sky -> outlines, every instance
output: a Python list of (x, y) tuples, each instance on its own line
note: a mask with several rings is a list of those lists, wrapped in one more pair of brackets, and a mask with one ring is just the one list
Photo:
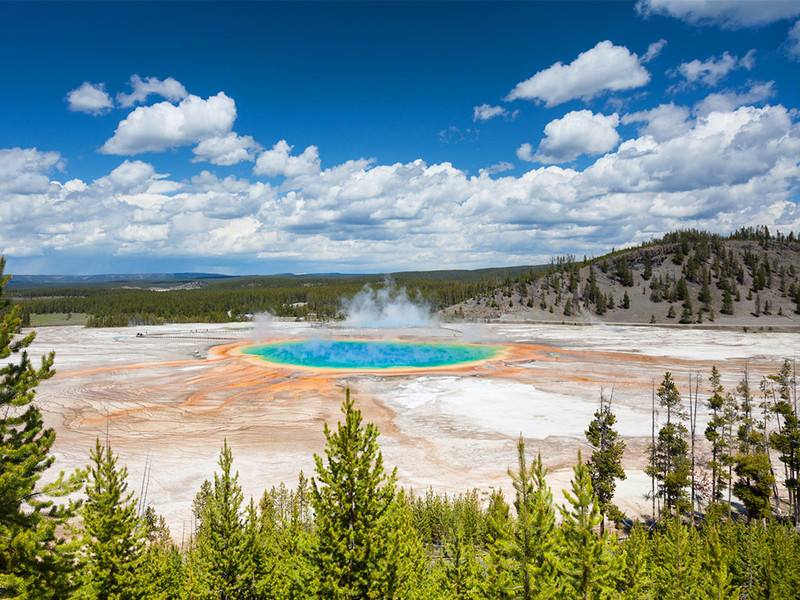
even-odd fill
[(537, 264), (561, 254), (595, 255), (680, 228), (694, 227), (722, 233), (758, 223), (785, 231), (800, 231), (800, 2), (796, 0), (640, 0), (636, 2), (424, 3), (124, 3), (0, 3), (0, 249), (11, 273), (64, 274), (194, 271), (242, 274), (329, 272), (379, 272)]

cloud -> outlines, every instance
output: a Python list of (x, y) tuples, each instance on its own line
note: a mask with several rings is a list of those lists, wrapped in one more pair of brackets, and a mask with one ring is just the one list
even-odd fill
[(623, 46), (617, 46), (607, 40), (598, 43), (595, 47), (582, 53), (568, 65), (558, 62), (535, 74), (530, 78), (517, 84), (507, 97), (508, 101), (520, 99), (542, 101), (548, 108), (573, 99), (588, 100), (607, 91), (620, 91), (640, 87), (648, 83), (650, 76), (646, 69), (642, 66), (638, 57)]
[(731, 72), (736, 69), (752, 70), (755, 65), (755, 50), (751, 49), (741, 59), (725, 51), (719, 58), (713, 56), (703, 61), (696, 59), (680, 64), (676, 69), (669, 71), (672, 76), (682, 76), (686, 85), (702, 84), (708, 86), (715, 86)]
[(646, 52), (641, 59), (641, 63), (648, 63), (653, 60), (660, 55), (664, 48), (667, 44), (667, 40), (662, 38), (655, 42), (649, 44), (648, 48)]
[(158, 152), (170, 148), (201, 142), (206, 139), (226, 136), (231, 130), (236, 117), (235, 101), (220, 91), (217, 95), (204, 99), (190, 94), (177, 105), (165, 101), (134, 109), (126, 118), (119, 123), (113, 136), (99, 150), (105, 154), (130, 155), (146, 152)]
[(483, 176), (483, 175), (490, 176), (494, 175), (514, 169), (514, 165), (512, 163), (505, 161), (501, 161), (479, 170), (479, 174)]
[(275, 144), (271, 150), (266, 150), (259, 155), (253, 170), (255, 174), (269, 177), (282, 176), (289, 178), (316, 174), (320, 169), (320, 162), (317, 147), (312, 145), (307, 147), (301, 154), (294, 156), (290, 155), (293, 148), (285, 140), (281, 140)]
[(692, 126), (689, 119), (690, 113), (687, 107), (671, 104), (662, 104), (652, 109), (626, 114), (621, 119), (621, 124), (644, 123), (639, 129), (639, 135), (652, 137), (659, 142), (668, 140), (685, 133)]
[(658, 15), (670, 16), (694, 25), (717, 25), (728, 29), (761, 26), (792, 17), (800, 14), (800, 4), (790, 0), (637, 0), (636, 11), (643, 16)]
[(438, 132), (438, 138), (441, 144), (447, 144), (458, 143), (466, 141), (473, 141), (477, 140), (479, 136), (479, 132), (477, 128), (467, 128), (463, 129), (453, 125), (452, 125)]
[(76, 112), (82, 112), (94, 115), (99, 115), (109, 111), (114, 106), (111, 98), (105, 89), (105, 85), (101, 83), (95, 84), (88, 82), (84, 82), (77, 88), (70, 91), (67, 95), (66, 99), (68, 103), (69, 110)]
[(700, 116), (706, 116), (713, 112), (726, 112), (731, 111), (741, 106), (762, 102), (767, 100), (775, 95), (774, 83), (773, 81), (766, 82), (752, 82), (746, 91), (739, 93), (730, 90), (711, 94), (695, 105), (694, 112)]
[[(0, 149), (0, 194), (6, 195), (43, 193), (47, 192), (50, 186), (50, 180), (48, 174), (54, 169), (63, 169), (63, 162), (61, 156), (58, 152), (43, 152), (33, 148), (17, 148)], [(4, 196), (0, 196), (1, 202)]]
[(533, 159), (542, 163), (559, 163), (571, 161), (582, 155), (596, 155), (610, 151), (619, 144), (620, 137), (616, 129), (619, 123), (619, 118), (617, 114), (607, 115), (595, 114), (588, 110), (568, 112), (564, 117), (550, 121), (544, 128), (544, 136)]
[[(361, 158), (322, 169), (315, 146), (293, 156), (285, 140), (273, 146), (261, 166), (268, 172), (293, 177), (289, 185), (232, 175), (222, 178), (206, 170), (186, 179), (169, 176), (145, 161), (127, 160), (93, 182), (71, 179), (57, 172), (63, 161), (58, 153), (19, 148), (0, 150), (0, 251), (11, 257), (18, 269), (79, 256), (136, 257), (201, 264), (239, 265), (238, 269), (316, 271), (384, 271), (414, 268), (474, 267), (544, 262), (555, 253), (595, 254), (682, 226), (724, 232), (758, 222), (786, 231), (800, 229), (798, 186), (800, 179), (800, 127), (797, 112), (780, 105), (746, 106), (691, 116), (688, 107), (669, 104), (626, 115), (619, 120), (642, 125), (639, 132), (581, 168), (539, 164), (512, 176), (490, 177), (486, 172), (473, 176), (447, 162), (431, 164), (421, 160), (381, 165)], [(524, 154), (531, 160), (536, 153), (529, 143)]]
[(115, 192), (126, 192), (143, 191), (155, 179), (160, 179), (166, 177), (166, 175), (157, 175), (155, 169), (151, 164), (137, 160), (132, 161), (126, 160), (107, 175), (97, 180), (96, 185), (108, 187), (109, 190)]
[(120, 106), (124, 108), (130, 107), (136, 104), (145, 102), (150, 95), (157, 95), (162, 97), (171, 102), (176, 102), (186, 97), (188, 93), (184, 86), (178, 81), (171, 77), (161, 80), (155, 77), (147, 77), (143, 79), (137, 74), (133, 74), (130, 79), (130, 83), (132, 90), (129, 94), (121, 93), (117, 94), (117, 101)]
[(510, 113), (502, 106), (494, 106), (487, 104), (482, 104), (473, 108), (473, 121), (487, 121), (497, 117), (506, 116)]
[(800, 59), (800, 21), (798, 21), (790, 28), (787, 39), (787, 49), (790, 56), (796, 59)]
[(252, 136), (241, 136), (232, 131), (224, 136), (209, 138), (202, 141), (193, 149), (194, 157), (191, 162), (208, 162), (221, 166), (230, 166), (245, 161), (254, 161), (256, 152), (262, 149)]
[(517, 159), (527, 162), (537, 162), (533, 152), (533, 148), (531, 144), (526, 142), (527, 143), (522, 143), (516, 152)]

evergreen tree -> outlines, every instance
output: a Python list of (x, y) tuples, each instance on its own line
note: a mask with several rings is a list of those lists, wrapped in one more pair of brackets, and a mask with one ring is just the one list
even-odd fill
[(510, 556), (511, 542), (513, 535), (514, 527), (510, 514), (510, 508), (504, 498), (502, 491), (494, 491), (491, 496), (486, 513), (487, 530), (485, 542), (486, 552), (483, 561), (485, 565), (485, 571), (481, 580), (480, 591), (484, 598), (494, 600), (510, 600), (515, 598), (513, 576), (512, 578), (513, 567)]
[(585, 433), (587, 441), (593, 448), (592, 454), (587, 462), (594, 491), (597, 497), (601, 518), (601, 532), (605, 531), (605, 517), (610, 514), (615, 519), (618, 515), (619, 511), (613, 503), (613, 497), (615, 492), (617, 479), (625, 480), (626, 476), (622, 464), (622, 459), (626, 445), (624, 441), (619, 439), (619, 434), (614, 428), (616, 417), (611, 409), (611, 400), (604, 397), (601, 393), (599, 410), (594, 413), (594, 417)]
[(386, 562), (388, 573), (386, 589), (389, 595), (383, 597), (410, 600), (428, 598), (435, 587), (435, 581), (429, 566), (429, 560), (424, 543), (415, 526), (408, 496), (401, 491), (397, 495), (389, 516), (389, 548), (391, 553)]
[(655, 477), (658, 482), (658, 496), (664, 499), (668, 511), (683, 511), (689, 509), (685, 490), (689, 485), (691, 465), (687, 440), (688, 431), (684, 424), (685, 416), (681, 408), (681, 397), (670, 372), (666, 372), (664, 378), (657, 391), (658, 402), (662, 409), (666, 409), (667, 421), (659, 430), (654, 448), (649, 449), (650, 463), (646, 469), (647, 474)]
[(700, 586), (703, 597), (712, 600), (739, 600), (740, 592), (733, 584), (733, 576), (729, 569), (727, 553), (720, 540), (719, 533), (716, 526), (710, 526), (705, 531), (705, 552)]
[(649, 252), (644, 253), (644, 268), (642, 276), (643, 280), (649, 280), (652, 276), (652, 258)]
[(82, 511), (85, 560), (82, 570), (82, 582), (79, 597), (95, 599), (122, 599), (142, 597), (140, 590), (136, 589), (136, 573), (140, 566), (144, 548), (143, 526), (136, 513), (136, 502), (132, 493), (127, 491), (127, 468), (117, 466), (118, 457), (114, 455), (107, 441), (104, 447), (97, 438), (95, 447), (90, 454), (90, 464), (86, 492), (87, 499)]
[(479, 568), (474, 547), (466, 540), (462, 531), (458, 528), (451, 541), (444, 545), (443, 568), (443, 589), (446, 598), (451, 598), (455, 600), (477, 600), (481, 597), (479, 591)]
[(288, 494), (286, 505), (279, 510), (273, 507), (280, 524), (277, 539), (278, 549), (274, 562), (277, 571), (273, 578), (275, 582), (273, 597), (289, 600), (298, 600), (316, 596), (316, 583), (313, 566), (310, 559), (311, 551), (315, 545), (312, 518), (310, 512), (308, 482), (301, 470), (296, 491)]
[(320, 596), (330, 598), (379, 598), (394, 597), (397, 590), (388, 588), (391, 573), (396, 567), (389, 562), (393, 554), (388, 528), (391, 523), (388, 513), (394, 500), (396, 471), (387, 475), (384, 470), (382, 456), (377, 442), (378, 430), (373, 424), (362, 425), (361, 411), (355, 409), (348, 388), (342, 408), (345, 422), (339, 422), (335, 432), (325, 427), (327, 465), (321, 456), (315, 455), (317, 479), (312, 480), (312, 505), (316, 516), (317, 539), (312, 558), (316, 569)]
[(753, 415), (752, 401), (753, 397), (749, 383), (748, 374), (745, 370), (745, 376), (737, 387), (737, 391), (741, 399), (741, 413), (738, 431), (738, 451), (734, 459), (737, 479), (733, 486), (733, 493), (745, 504), (749, 518), (761, 519), (771, 515), (770, 497), (774, 478), (767, 450), (767, 441), (763, 426), (757, 423)]
[(800, 524), (800, 500), (798, 496), (798, 479), (800, 475), (800, 421), (797, 409), (796, 384), (792, 364), (789, 360), (785, 360), (777, 374), (768, 377), (778, 388), (777, 398), (774, 403), (774, 409), (778, 422), (778, 431), (771, 433), (769, 439), (771, 445), (779, 454), (779, 460), (784, 464), (785, 476), (785, 484), (788, 494), (790, 515), (796, 524)]
[(172, 541), (169, 530), (163, 517), (156, 514), (152, 507), (147, 506), (142, 517), (142, 522), (146, 544), (146, 548), (137, 570), (135, 587), (141, 592), (143, 598), (150, 600), (171, 600), (180, 598), (184, 583), (183, 561), (181, 553)]
[(635, 525), (630, 534), (621, 546), (621, 563), (618, 570), (617, 585), (621, 597), (627, 600), (648, 600), (652, 598), (652, 567), (650, 563), (651, 545), (646, 529), (641, 525)]
[(725, 465), (727, 446), (724, 431), (726, 425), (724, 412), (725, 398), (724, 388), (721, 384), (719, 371), (714, 365), (709, 380), (712, 394), (707, 401), (707, 406), (711, 414), (705, 432), (705, 436), (711, 446), (711, 460), (709, 464), (711, 471), (711, 483), (712, 487), (711, 496), (712, 503), (722, 500), (724, 491), (727, 485), (727, 481)]
[(668, 521), (663, 532), (657, 533), (653, 539), (652, 546), (654, 551), (653, 562), (653, 578), (655, 597), (661, 600), (680, 600), (700, 597), (700, 562), (697, 556), (697, 547), (696, 530), (684, 526), (678, 517), (671, 517)]
[(66, 597), (75, 584), (73, 564), (75, 546), (63, 537), (62, 529), (78, 508), (75, 502), (60, 503), (56, 499), (76, 491), (82, 484), (80, 471), (69, 477), (60, 476), (52, 485), (39, 485), (42, 474), (51, 466), (54, 459), (51, 452), (56, 432), (44, 427), (41, 412), (34, 402), (37, 385), (54, 374), (52, 353), (43, 357), (39, 367), (34, 367), (26, 349), (35, 339), (34, 331), (21, 336), (22, 308), (11, 304), (1, 296), (11, 276), (3, 275), (6, 260), (0, 256), (0, 384), (0, 597), (12, 597), (45, 599)]
[(551, 596), (555, 592), (554, 569), (554, 555), (556, 540), (556, 517), (552, 499), (552, 494), (546, 482), (546, 472), (539, 454), (534, 463), (528, 466), (525, 454), (525, 444), (520, 436), (517, 447), (518, 453), (518, 470), (509, 472), (515, 491), (515, 506), (517, 517), (510, 546), (509, 555), (514, 571), (514, 590), (517, 598), (528, 599)]
[(608, 593), (613, 592), (612, 567), (612, 555), (609, 549), (609, 541), (605, 534), (598, 535), (593, 531), (602, 521), (599, 504), (592, 488), (590, 473), (579, 452), (571, 485), (571, 491), (563, 491), (568, 505), (561, 508), (562, 520), (560, 531), (561, 545), (559, 549), (558, 571), (560, 576), (559, 583), (562, 595), (567, 598), (582, 598), (586, 600), (604, 597)]
[(215, 473), (211, 493), (202, 503), (200, 516), (201, 522), (189, 559), (192, 576), (189, 580), (189, 594), (226, 600), (250, 596), (254, 585), (246, 555), (251, 550), (247, 545), (242, 517), (243, 494), (239, 483), (238, 472), (233, 473), (233, 454), (225, 440), (218, 462), (220, 473)]
[(684, 304), (679, 323), (684, 324), (691, 324), (695, 322), (691, 301), (687, 300)]

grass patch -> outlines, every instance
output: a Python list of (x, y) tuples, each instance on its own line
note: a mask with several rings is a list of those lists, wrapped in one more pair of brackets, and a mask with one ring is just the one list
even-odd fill
[(88, 320), (89, 315), (85, 313), (58, 313), (36, 314), (30, 314), (30, 323), (31, 327), (61, 326), (68, 325), (85, 326)]

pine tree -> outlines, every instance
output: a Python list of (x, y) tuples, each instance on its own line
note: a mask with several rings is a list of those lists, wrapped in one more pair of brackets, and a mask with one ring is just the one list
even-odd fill
[(687, 300), (684, 304), (679, 323), (684, 324), (691, 324), (695, 322), (691, 301)]
[(798, 498), (798, 479), (800, 475), (800, 420), (798, 416), (795, 377), (793, 371), (792, 364), (789, 360), (785, 360), (777, 374), (768, 377), (778, 387), (778, 395), (773, 408), (778, 420), (779, 430), (771, 433), (769, 438), (770, 444), (779, 454), (779, 460), (784, 464), (785, 474), (785, 485), (787, 489), (789, 501), (789, 512), (796, 524), (800, 524), (800, 498)]
[(654, 535), (653, 544), (654, 553), (653, 560), (653, 577), (655, 597), (664, 600), (682, 600), (688, 598), (696, 598), (700, 596), (700, 563), (697, 557), (697, 547), (696, 530), (684, 526), (678, 517), (672, 517), (668, 521), (663, 532)]
[(740, 592), (733, 584), (733, 576), (729, 570), (727, 553), (721, 543), (717, 527), (713, 525), (704, 530), (705, 549), (700, 587), (704, 598), (711, 600), (739, 600)]
[(316, 583), (313, 566), (310, 560), (311, 551), (315, 544), (309, 505), (308, 481), (301, 470), (296, 490), (288, 495), (288, 512), (280, 513), (275, 517), (281, 521), (277, 537), (278, 553), (274, 561), (276, 566), (274, 596), (283, 600), (298, 600), (316, 596)]
[(510, 508), (504, 498), (502, 491), (494, 491), (491, 495), (486, 513), (486, 521), (487, 529), (485, 542), (486, 552), (483, 558), (485, 571), (481, 581), (480, 590), (482, 597), (491, 600), (511, 600), (515, 597), (512, 573), (513, 565), (511, 561), (511, 544), (514, 528), (510, 514)]
[(652, 567), (650, 563), (651, 545), (647, 531), (642, 525), (635, 525), (630, 534), (622, 545), (621, 562), (617, 578), (617, 587), (622, 598), (626, 600), (648, 600), (652, 598)]
[(316, 517), (317, 539), (312, 558), (316, 568), (320, 596), (335, 598), (355, 598), (394, 597), (395, 590), (387, 590), (388, 576), (394, 566), (386, 563), (392, 552), (387, 529), (390, 524), (388, 513), (394, 500), (396, 472), (385, 474), (382, 456), (377, 442), (378, 430), (373, 424), (362, 425), (361, 411), (355, 409), (348, 388), (342, 408), (345, 422), (339, 422), (335, 432), (325, 427), (327, 465), (321, 456), (315, 455), (317, 477), (312, 480), (312, 504)]
[(604, 397), (601, 392), (599, 410), (594, 413), (594, 417), (585, 433), (587, 441), (593, 448), (592, 454), (587, 462), (594, 491), (597, 497), (601, 516), (601, 532), (605, 532), (605, 518), (610, 513), (615, 518), (619, 512), (616, 506), (612, 503), (616, 487), (616, 479), (624, 480), (626, 476), (622, 464), (622, 459), (626, 445), (624, 441), (619, 439), (619, 434), (614, 428), (616, 417), (611, 409), (611, 400)]
[(142, 521), (146, 543), (146, 547), (135, 576), (135, 587), (147, 600), (176, 600), (181, 597), (181, 592), (184, 586), (184, 572), (181, 552), (172, 541), (169, 530), (163, 517), (156, 514), (152, 507), (147, 506), (142, 516)]
[(443, 583), (445, 597), (457, 600), (479, 600), (479, 570), (474, 547), (465, 538), (463, 532), (458, 528), (451, 540), (445, 544), (443, 551), (444, 577)]
[(73, 564), (75, 546), (62, 537), (61, 529), (76, 512), (77, 502), (59, 503), (57, 499), (75, 491), (82, 486), (82, 473), (78, 472), (68, 477), (61, 475), (54, 483), (43, 486), (39, 483), (42, 475), (54, 462), (51, 452), (56, 432), (44, 428), (41, 412), (34, 402), (37, 384), (53, 375), (53, 353), (43, 357), (38, 368), (33, 365), (26, 349), (35, 339), (34, 331), (20, 336), (23, 314), (20, 305), (13, 306), (1, 296), (11, 276), (3, 275), (6, 260), (0, 256), (0, 398), (0, 596), (44, 599), (66, 597), (75, 584)]
[(509, 552), (509, 556), (513, 565), (514, 589), (517, 598), (525, 600), (552, 595), (555, 590), (553, 554), (556, 542), (556, 517), (552, 499), (552, 494), (546, 482), (546, 472), (539, 454), (533, 464), (528, 466), (525, 454), (525, 445), (521, 436), (517, 444), (518, 454), (518, 466), (516, 471), (509, 471), (515, 491), (515, 500), (514, 505), (517, 515)]
[(644, 268), (642, 276), (643, 280), (649, 280), (652, 276), (652, 258), (649, 252), (644, 254)]
[(401, 491), (396, 497), (389, 514), (389, 549), (390, 553), (385, 562), (388, 574), (385, 587), (387, 595), (382, 597), (409, 600), (428, 598), (435, 586), (435, 581), (429, 566), (429, 562), (424, 543), (414, 523), (408, 495)]
[(748, 374), (745, 370), (745, 376), (737, 387), (737, 391), (740, 397), (741, 416), (737, 435), (738, 441), (738, 451), (734, 459), (737, 478), (732, 490), (745, 506), (750, 519), (760, 519), (768, 517), (771, 513), (770, 499), (774, 478), (767, 450), (767, 441), (765, 433), (754, 417), (752, 405), (753, 396), (750, 388)]
[(609, 541), (605, 534), (597, 535), (594, 530), (599, 526), (602, 520), (599, 504), (593, 490), (589, 469), (583, 461), (579, 450), (571, 485), (571, 491), (563, 491), (568, 504), (561, 508), (562, 518), (558, 566), (560, 591), (564, 597), (589, 599), (600, 598), (613, 589), (612, 572), (612, 555), (609, 548)]
[(232, 453), (225, 440), (218, 462), (220, 473), (215, 473), (211, 493), (201, 505), (201, 521), (196, 540), (189, 557), (190, 567), (194, 577), (189, 581), (193, 587), (189, 590), (190, 595), (211, 596), (225, 600), (245, 597), (253, 591), (253, 581), (248, 576), (248, 566), (245, 555), (250, 550), (246, 545), (242, 515), (243, 494), (238, 479), (238, 472), (234, 473)]
[(143, 525), (136, 514), (136, 502), (132, 493), (127, 491), (127, 468), (117, 466), (118, 457), (114, 455), (108, 442), (103, 446), (97, 438), (95, 447), (90, 454), (90, 464), (86, 492), (87, 499), (82, 511), (85, 560), (82, 570), (82, 582), (79, 598), (116, 599), (141, 597), (140, 590), (135, 589), (136, 573), (141, 564), (144, 547)]
[(709, 464), (712, 473), (711, 480), (712, 489), (711, 494), (711, 502), (717, 502), (723, 499), (723, 492), (727, 485), (725, 465), (727, 445), (724, 433), (725, 424), (725, 416), (723, 411), (725, 403), (725, 394), (724, 389), (720, 382), (720, 373), (714, 365), (709, 380), (712, 393), (707, 402), (707, 407), (711, 413), (704, 435), (711, 445), (711, 460)]
[(646, 469), (647, 474), (653, 476), (659, 482), (657, 495), (664, 499), (668, 511), (684, 511), (689, 508), (686, 496), (686, 489), (690, 483), (689, 479), (691, 468), (687, 439), (688, 431), (683, 423), (685, 416), (681, 409), (681, 397), (670, 372), (666, 372), (664, 379), (658, 389), (657, 394), (659, 404), (667, 413), (667, 422), (659, 430), (655, 446), (648, 451), (650, 462)]

